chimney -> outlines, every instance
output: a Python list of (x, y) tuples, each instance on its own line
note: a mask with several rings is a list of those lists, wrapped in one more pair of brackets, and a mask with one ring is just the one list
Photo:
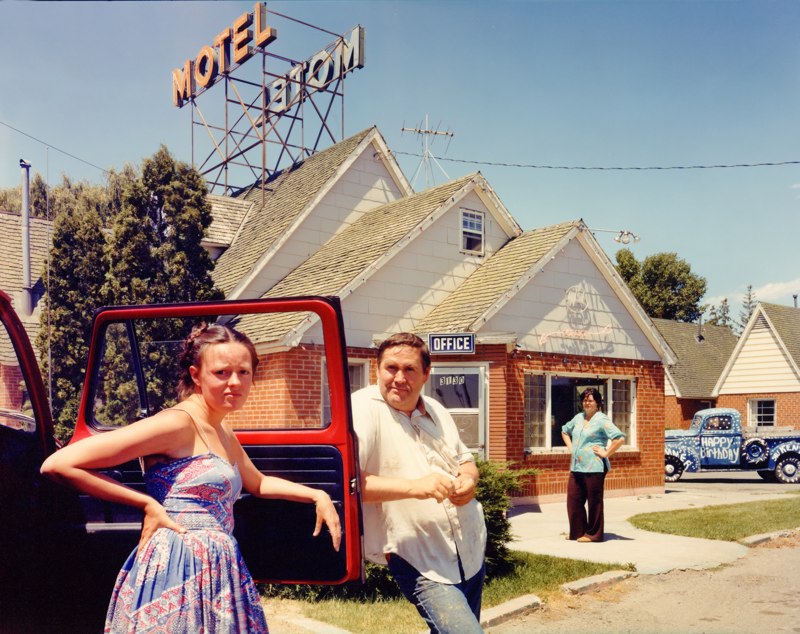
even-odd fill
[(30, 259), (30, 178), (29, 174), (31, 163), (21, 158), (19, 162), (22, 172), (22, 188), (21, 229), (22, 255), (22, 288), (19, 312), (20, 316), (26, 317), (31, 315), (33, 311), (33, 306)]

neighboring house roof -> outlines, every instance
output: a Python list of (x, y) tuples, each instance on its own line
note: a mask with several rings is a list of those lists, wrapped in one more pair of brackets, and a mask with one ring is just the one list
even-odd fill
[(677, 357), (676, 363), (665, 370), (678, 398), (712, 398), (714, 388), (737, 343), (737, 338), (728, 326), (703, 325), (653, 318), (653, 322)]
[(796, 369), (800, 367), (800, 309), (787, 306), (761, 302), (760, 304), (761, 308), (783, 344), (788, 354), (794, 362)]
[[(449, 209), (468, 193), (486, 182), (480, 174), (472, 174), (467, 176), (381, 206), (367, 212), (358, 220), (335, 236), (266, 293), (265, 297), (284, 297), (302, 295), (334, 295), (343, 298), (367, 281), (373, 272), (397, 253), (435, 217)], [(256, 343), (282, 341), (284, 345), (294, 345), (305, 330), (315, 319), (303, 322), (308, 316), (301, 314), (284, 314), (280, 315), (247, 315), (239, 325)]]
[[(20, 215), (9, 212), (0, 212), (0, 251), (3, 255), (3, 261), (0, 267), (0, 287), (14, 300), (15, 306), (19, 302), (22, 285), (22, 224)], [(42, 296), (42, 276), (47, 260), (49, 248), (51, 242), (52, 222), (44, 219), (30, 217), (29, 224), (31, 282), (35, 289), (34, 296)], [(34, 341), (39, 329), (38, 309), (30, 316), (20, 315), (31, 340)]]
[(207, 198), (212, 208), (212, 222), (207, 231), (203, 242), (215, 246), (229, 247), (233, 242), (242, 225), (245, 218), (254, 204), (252, 201), (241, 199), (209, 194)]
[(800, 378), (800, 309), (781, 305), (759, 302), (756, 306), (717, 382), (714, 389), (715, 394), (720, 393), (744, 348), (754, 331), (760, 332), (766, 329), (771, 332), (777, 345), (776, 350), (781, 350), (785, 356), (785, 362), (796, 383)]
[(579, 220), (563, 223), (525, 232), (511, 240), (489, 258), (461, 285), (417, 324), (416, 331), (421, 333), (442, 332), (475, 332), (521, 288), (534, 276), (538, 263), (577, 231)]
[(264, 193), (258, 182), (239, 197), (253, 204), (232, 244), (218, 259), (214, 273), (215, 284), (223, 290), (229, 299), (236, 298), (260, 269), (267, 265), (275, 250), (301, 219), (307, 215), (326, 190), (333, 185), (337, 177), (355, 155), (358, 148), (363, 148), (376, 139), (380, 141), (380, 135), (375, 127), (371, 127), (307, 158), (275, 175), (267, 181)]

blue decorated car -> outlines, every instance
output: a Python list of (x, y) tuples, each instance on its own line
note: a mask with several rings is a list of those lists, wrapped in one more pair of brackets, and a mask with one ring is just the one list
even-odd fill
[(785, 431), (758, 429), (756, 433), (745, 430), (742, 426), (741, 414), (734, 408), (712, 408), (697, 411), (688, 430), (667, 430), (665, 438), (665, 481), (670, 482), (678, 481), (684, 472), (739, 470), (754, 470), (765, 480), (790, 484), (800, 482), (800, 431)]

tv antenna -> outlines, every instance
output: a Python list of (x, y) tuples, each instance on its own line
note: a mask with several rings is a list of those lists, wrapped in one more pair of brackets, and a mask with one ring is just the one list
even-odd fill
[(435, 180), (431, 167), (432, 160), (449, 181), (450, 177), (430, 150), (430, 147), (437, 136), (443, 136), (448, 138), (448, 149), (450, 141), (455, 134), (450, 130), (444, 131), (439, 130), (438, 125), (436, 129), (430, 129), (428, 121), (428, 116), (426, 113), (424, 125), (422, 123), (416, 128), (401, 127), (401, 132), (409, 132), (417, 134), (421, 139), (423, 147), (423, 152), (419, 163), (412, 178), (411, 184), (414, 188), (418, 176), (423, 165), (425, 169), (425, 185), (427, 190), (431, 184), (435, 184)]

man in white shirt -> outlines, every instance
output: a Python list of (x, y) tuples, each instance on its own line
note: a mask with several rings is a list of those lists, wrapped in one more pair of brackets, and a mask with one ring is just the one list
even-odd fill
[(479, 474), (472, 455), (460, 439), (451, 415), (438, 401), (420, 395), (430, 375), (430, 353), (424, 341), (412, 333), (399, 333), (386, 339), (378, 349), (378, 384), (360, 390), (352, 395), (354, 425), (359, 443), (366, 557), (375, 563), (386, 564), (404, 595), (414, 604), (433, 632), (463, 634), (482, 631), (479, 623), (483, 580), (486, 530), (482, 507), (473, 497)]

